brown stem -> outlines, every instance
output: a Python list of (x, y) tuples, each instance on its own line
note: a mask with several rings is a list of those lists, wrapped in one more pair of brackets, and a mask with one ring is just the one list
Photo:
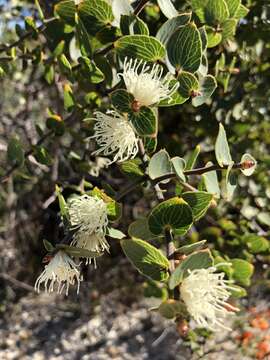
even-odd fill
[(149, 0), (142, 0), (137, 6), (134, 11), (134, 14), (137, 15), (141, 12)]
[[(229, 167), (225, 164), (222, 168), (218, 165), (213, 165), (205, 167), (184, 171), (185, 176), (192, 175), (201, 175), (210, 171), (220, 171), (225, 170)], [(116, 198), (118, 201), (138, 187), (142, 183), (149, 179), (148, 175), (144, 175), (144, 176), (136, 180), (134, 183), (130, 184), (119, 193)], [(152, 180), (152, 184), (154, 185), (158, 199), (159, 201), (163, 201), (164, 197), (161, 198), (160, 192), (162, 194), (158, 184), (160, 182), (168, 179), (172, 179), (176, 178), (176, 174), (167, 174)], [(142, 143), (139, 143), (139, 147), (141, 155), (141, 157), (145, 167), (147, 166), (147, 161), (144, 154), (143, 150), (144, 148)], [(195, 191), (197, 190), (188, 183), (180, 182), (188, 191)], [(234, 164), (233, 169), (239, 169), (243, 168), (243, 164), (239, 163), (238, 164)]]
[(175, 251), (175, 246), (173, 240), (173, 235), (171, 229), (167, 228), (169, 229), (165, 229), (166, 250), (166, 255), (170, 263), (170, 273), (172, 273), (175, 269), (174, 255)]
[[(25, 40), (32, 36), (35, 32), (34, 30), (30, 30), (22, 35), (19, 39), (14, 42), (10, 44), (5, 46), (5, 45), (1, 48), (0, 49), (0, 53), (5, 52), (12, 49), (12, 48), (16, 47), (22, 43)], [(42, 33), (46, 28), (48, 23), (55, 21), (57, 19), (54, 17), (52, 18), (47, 20), (42, 24), (38, 27), (36, 29), (37, 33)]]

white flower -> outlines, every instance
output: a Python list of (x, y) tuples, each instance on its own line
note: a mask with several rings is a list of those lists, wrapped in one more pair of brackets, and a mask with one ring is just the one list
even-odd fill
[(228, 329), (223, 323), (225, 317), (233, 311), (239, 310), (226, 302), (230, 296), (230, 291), (231, 287), (228, 285), (229, 281), (224, 279), (225, 273), (215, 273), (216, 269), (214, 266), (207, 269), (197, 269), (190, 271), (190, 274), (185, 278), (180, 287), (180, 292), (182, 300), (184, 301), (188, 311), (200, 327), (204, 327), (214, 331), (218, 328)]
[[(106, 239), (104, 234), (100, 233), (93, 233), (91, 234), (86, 232), (80, 231), (78, 232), (77, 232), (75, 237), (73, 241), (72, 240), (72, 245), (74, 245), (79, 248), (82, 248), (88, 250), (92, 252), (97, 252), (99, 253), (105, 251), (105, 250), (109, 252), (109, 245)], [(92, 259), (91, 257), (87, 258), (86, 259), (86, 264), (87, 264), (91, 263)], [(96, 261), (94, 257), (94, 263), (96, 267)]]
[(110, 155), (114, 155), (113, 159), (111, 163), (118, 161), (121, 162), (135, 157), (138, 152), (138, 139), (131, 125), (125, 117), (115, 111), (111, 111), (106, 114), (100, 112), (96, 112), (95, 115), (94, 136), (91, 138), (95, 138), (98, 145), (99, 145), (99, 149), (92, 154), (99, 154), (101, 153), (106, 156)]
[(78, 269), (79, 265), (76, 264), (65, 252), (60, 250), (54, 256), (50, 261), (48, 265), (46, 265), (44, 270), (41, 274), (37, 279), (35, 283), (35, 289), (39, 294), (41, 285), (44, 281), (45, 292), (53, 292), (55, 284), (57, 285), (57, 293), (62, 293), (63, 289), (66, 288), (65, 294), (68, 295), (69, 287), (70, 285), (74, 285), (77, 280), (77, 293), (79, 292), (80, 280), (81, 282), (80, 272)]
[[(123, 77), (127, 90), (127, 91), (133, 95), (136, 101), (138, 101), (141, 106), (149, 106), (158, 103), (163, 100), (167, 99), (171, 99), (172, 94), (176, 91), (179, 85), (178, 83), (171, 87), (170, 86), (171, 74), (168, 73), (165, 77), (162, 78), (163, 72), (162, 67), (156, 64), (151, 67), (141, 60), (140, 61), (131, 59), (129, 60), (125, 57), (123, 73), (118, 75)], [(139, 71), (139, 69), (142, 65), (142, 67)]]
[(133, 11), (133, 9), (131, 5), (135, 0), (107, 0), (107, 1), (112, 7), (112, 11), (114, 16), (114, 20), (112, 24), (119, 27), (120, 23), (121, 15), (128, 15), (132, 13)]
[(101, 157), (97, 157), (96, 156), (95, 161), (90, 161), (90, 167), (91, 167), (89, 172), (91, 176), (98, 177), (101, 169), (107, 168), (110, 163), (110, 160), (107, 158)]
[[(99, 253), (105, 250), (109, 251), (109, 245), (105, 237), (105, 234), (108, 223), (107, 210), (107, 205), (103, 200), (96, 197), (92, 197), (85, 194), (70, 201), (68, 209), (71, 224), (73, 228), (77, 229), (72, 242), (71, 245), (80, 248)], [(91, 263), (91, 257), (86, 259), (86, 264)], [(96, 266), (95, 259), (94, 262)]]
[(93, 233), (100, 233), (104, 234), (106, 230), (108, 223), (107, 210), (107, 206), (105, 202), (101, 199), (95, 196), (90, 196), (85, 194), (71, 199), (68, 205), (68, 211), (70, 219), (71, 225), (73, 228), (78, 230), (77, 232), (92, 234)]

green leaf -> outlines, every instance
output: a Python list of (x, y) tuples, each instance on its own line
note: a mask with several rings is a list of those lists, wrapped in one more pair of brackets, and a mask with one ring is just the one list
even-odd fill
[(219, 127), (219, 131), (217, 139), (215, 145), (215, 154), (218, 164), (222, 167), (225, 165), (230, 165), (232, 162), (232, 160), (229, 147), (225, 130), (222, 124), (220, 122)]
[(164, 175), (172, 174), (173, 172), (172, 163), (171, 165), (170, 157), (166, 150), (163, 149), (153, 155), (154, 156), (150, 159), (149, 166), (148, 170), (150, 178), (154, 180), (155, 179), (160, 177)]
[(110, 96), (111, 96), (111, 100), (114, 107), (121, 112), (132, 112), (132, 104), (134, 100), (134, 96), (133, 95), (128, 93), (127, 91), (123, 89), (119, 89), (112, 92)]
[(187, 71), (193, 73), (197, 71), (200, 66), (201, 62), (202, 54), (202, 43), (200, 34), (195, 24), (194, 23), (190, 23), (186, 25), (178, 28), (173, 34), (170, 38), (167, 45), (168, 57), (171, 64), (179, 71)]
[(166, 287), (162, 287), (160, 283), (155, 281), (149, 280), (143, 284), (143, 293), (144, 297), (149, 298), (153, 297), (165, 301), (168, 297), (168, 292)]
[(103, 253), (90, 251), (89, 250), (73, 246), (62, 244), (57, 244), (56, 247), (57, 249), (65, 251), (67, 254), (73, 257), (78, 258), (95, 258), (99, 257), (103, 255)]
[(35, 5), (37, 9), (39, 16), (41, 20), (44, 20), (44, 14), (39, 2), (39, 0), (35, 0)]
[(175, 270), (172, 274), (169, 280), (169, 289), (173, 289), (178, 285), (184, 280), (184, 278), (188, 276), (188, 270), (193, 271), (191, 270), (197, 269), (208, 268), (212, 266), (213, 264), (213, 259), (211, 255), (209, 250), (203, 250), (197, 252), (190, 255), (186, 258), (177, 266)]
[(249, 13), (249, 9), (244, 6), (245, 5), (240, 4), (240, 5), (234, 16), (235, 19), (239, 19), (243, 18)]
[[(182, 104), (187, 101), (189, 97), (183, 97), (178, 90), (177, 90), (168, 98), (161, 101), (158, 105), (160, 107), (169, 107)], [(175, 80), (172, 80), (170, 83), (170, 87), (172, 87), (179, 81)]]
[(184, 173), (185, 168), (186, 164), (185, 160), (183, 158), (177, 157), (175, 157), (171, 159), (171, 162), (173, 166), (174, 170), (176, 174), (179, 179), (185, 182), (186, 180)]
[(192, 170), (194, 167), (197, 159), (200, 153), (201, 149), (200, 145), (197, 145), (189, 157), (187, 161), (185, 170)]
[(178, 91), (183, 98), (189, 98), (193, 93), (197, 91), (199, 87), (199, 83), (197, 79), (192, 73), (184, 71), (181, 71), (178, 76), (179, 86)]
[(65, 125), (63, 120), (59, 115), (53, 114), (49, 116), (46, 121), (46, 124), (48, 128), (54, 131), (55, 135), (60, 136), (61, 136), (64, 134), (65, 130)]
[(157, 118), (155, 112), (150, 108), (144, 106), (143, 105), (138, 112), (134, 112), (129, 114), (129, 119), (132, 124), (134, 128), (134, 129), (139, 136), (149, 136), (154, 137), (157, 135), (158, 127)]
[(74, 108), (75, 103), (75, 99), (74, 98), (72, 89), (70, 85), (71, 84), (65, 83), (67, 84), (64, 84), (63, 94), (64, 98), (64, 106), (65, 110), (70, 111)]
[(45, 239), (43, 239), (43, 244), (46, 250), (51, 253), (54, 252), (55, 248), (50, 242)]
[[(216, 171), (210, 171), (202, 175), (207, 192), (213, 194), (215, 198), (220, 198), (220, 189), (218, 180), (217, 173)], [(212, 166), (213, 164), (212, 162), (208, 162), (206, 165), (208, 168), (208, 166)]]
[(237, 186), (237, 178), (235, 174), (236, 173), (231, 172), (232, 168), (234, 163), (232, 162), (228, 167), (227, 172), (226, 170), (225, 186), (225, 190), (223, 195), (224, 197), (227, 201), (231, 201), (232, 198)]
[(157, 236), (152, 233), (151, 232), (148, 225), (148, 219), (146, 218), (140, 218), (129, 225), (128, 232), (129, 236), (134, 239), (140, 239), (148, 241), (157, 238), (155, 237)]
[(178, 14), (178, 13), (173, 4), (171, 0), (157, 0), (159, 6), (162, 12), (166, 17), (170, 19), (177, 16)]
[(205, 8), (205, 18), (207, 23), (212, 24), (214, 25), (223, 23), (225, 20), (229, 18), (229, 10), (225, 0), (208, 0), (207, 4)]
[(160, 305), (158, 310), (160, 314), (164, 317), (168, 319), (172, 319), (178, 316), (185, 315), (186, 315), (186, 309), (184, 303), (177, 300), (170, 299), (164, 302)]
[(106, 27), (113, 22), (114, 17), (111, 6), (104, 0), (85, 0), (80, 2), (78, 6), (78, 15), (83, 24), (87, 32), (91, 35), (96, 36), (98, 32), (102, 31)]
[(168, 279), (169, 260), (164, 256), (161, 252), (153, 246), (142, 240), (136, 239), (137, 240), (122, 240), (121, 243), (122, 248), (125, 254), (133, 265), (139, 272), (148, 277), (154, 280), (160, 281), (164, 281)]
[(199, 82), (198, 91), (199, 95), (195, 96), (192, 100), (192, 104), (196, 107), (201, 105), (206, 102), (207, 99), (210, 98), (213, 93), (217, 87), (217, 83), (215, 78), (211, 75), (208, 75), (204, 77), (201, 77)]
[(166, 228), (170, 228), (185, 233), (188, 231), (192, 224), (193, 220), (192, 211), (190, 207), (184, 199), (178, 197), (174, 197), (159, 204), (152, 210), (148, 218), (149, 229), (153, 234), (158, 235), (162, 234)]
[(207, 35), (208, 43), (207, 47), (210, 48), (212, 48), (218, 45), (222, 40), (222, 33), (217, 31), (215, 28), (209, 26), (205, 26)]
[(245, 286), (249, 286), (250, 284), (250, 279), (253, 274), (254, 270), (254, 266), (248, 262), (242, 259), (232, 259), (230, 262), (232, 263), (233, 275), (234, 280), (240, 284), (241, 285)]
[(144, 137), (143, 140), (145, 150), (147, 154), (151, 154), (155, 152), (156, 151), (157, 143), (157, 138), (155, 137), (156, 138), (150, 137)]
[(140, 167), (140, 166), (142, 162), (140, 159), (136, 158), (126, 161), (125, 161), (122, 163), (120, 165), (121, 170), (129, 177), (134, 180), (135, 176), (137, 178), (144, 176), (144, 173)]
[(255, 254), (262, 253), (270, 249), (270, 245), (269, 241), (265, 238), (261, 236), (254, 234), (245, 234), (245, 235), (241, 237), (242, 242), (247, 245), (248, 248), (251, 253)]
[(72, 76), (72, 67), (66, 56), (63, 54), (62, 54), (57, 58), (60, 70), (63, 74), (69, 77)]
[(191, 18), (191, 13), (182, 13), (177, 16), (172, 18), (168, 20), (161, 26), (156, 35), (156, 37), (162, 44), (166, 46), (169, 39), (178, 27), (185, 25), (190, 22)]
[(246, 297), (247, 295), (247, 291), (243, 288), (239, 286), (232, 284), (230, 284), (231, 290), (230, 288), (231, 296), (235, 298), (239, 298)]
[(64, 21), (68, 24), (73, 26), (75, 23), (75, 10), (76, 12), (75, 2), (72, 0), (65, 0), (56, 4), (54, 8), (55, 13)]
[(241, 0), (225, 0), (226, 3), (229, 11), (229, 15), (230, 17), (234, 17), (234, 16), (238, 10), (240, 6), (241, 2)]
[(61, 190), (59, 186), (57, 185), (56, 184), (55, 191), (58, 199), (60, 211), (61, 217), (65, 225), (67, 225), (69, 222), (69, 217), (68, 208), (65, 200), (61, 192)]
[(131, 35), (138, 34), (145, 35), (149, 35), (149, 30), (147, 24), (137, 16), (135, 15), (121, 15), (120, 26), (121, 31), (123, 35)]
[(106, 235), (112, 238), (116, 239), (120, 239), (120, 240), (126, 237), (126, 235), (122, 232), (120, 230), (108, 227), (107, 230), (107, 231)]
[(20, 167), (23, 166), (25, 157), (23, 148), (19, 138), (16, 135), (9, 140), (7, 150), (7, 160), (11, 165), (15, 165)]
[(34, 156), (37, 161), (42, 164), (48, 166), (52, 164), (52, 159), (46, 148), (42, 146), (36, 146), (34, 150)]
[(84, 80), (86, 80), (90, 82), (90, 83), (97, 84), (103, 81), (104, 81), (105, 77), (104, 75), (98, 67), (96, 66), (94, 62), (87, 58), (88, 57), (83, 56), (78, 59), (79, 63), (81, 64), (80, 73), (84, 78)]
[[(242, 173), (246, 176), (251, 176), (254, 172), (255, 171), (257, 166), (257, 162), (253, 156), (247, 153), (241, 157), (241, 163), (243, 167), (240, 169)], [(252, 166), (249, 164), (253, 164)]]
[(194, 252), (202, 249), (205, 245), (207, 241), (208, 240), (203, 240), (195, 243), (182, 246), (174, 251), (176, 251), (176, 253), (180, 253), (183, 254), (188, 255)]
[(224, 41), (230, 39), (234, 37), (236, 31), (237, 21), (236, 19), (227, 19), (222, 25), (222, 41)]
[(199, 31), (202, 43), (202, 51), (205, 52), (208, 46), (208, 41), (206, 29), (206, 26), (203, 26), (198, 29)]
[(122, 208), (121, 204), (117, 202), (109, 196), (102, 190), (98, 189), (100, 188), (95, 187), (92, 191), (91, 194), (92, 196), (96, 196), (104, 201), (107, 205), (107, 211), (108, 217), (110, 221), (116, 221), (121, 217), (122, 213)]
[(200, 218), (204, 216), (210, 206), (213, 199), (213, 195), (206, 192), (200, 191), (196, 192), (186, 192), (182, 194), (183, 199), (188, 203), (192, 210), (193, 216), (194, 221), (198, 221)]
[(44, 75), (45, 79), (50, 86), (53, 83), (54, 79), (54, 66), (52, 65), (45, 65), (44, 70)]
[(92, 50), (91, 43), (91, 39), (82, 21), (81, 21), (79, 17), (76, 26), (76, 37), (78, 41), (80, 49), (82, 56), (91, 57), (92, 57)]
[(161, 59), (165, 57), (165, 49), (161, 42), (155, 38), (151, 36), (141, 35), (128, 35), (120, 38), (114, 44), (115, 49), (118, 55), (122, 58), (128, 57), (131, 58), (136, 58), (151, 62), (154, 62)]

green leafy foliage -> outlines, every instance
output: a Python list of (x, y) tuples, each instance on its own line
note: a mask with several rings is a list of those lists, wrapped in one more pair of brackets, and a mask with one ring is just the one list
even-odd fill
[(225, 130), (222, 124), (219, 124), (219, 131), (215, 146), (215, 153), (218, 164), (222, 167), (225, 165), (230, 165), (232, 162), (232, 158), (231, 156), (229, 147)]
[(201, 63), (202, 51), (202, 43), (199, 31), (194, 23), (190, 23), (177, 29), (170, 38), (167, 45), (168, 57), (171, 64), (179, 71), (185, 71), (193, 73), (197, 71)]
[(170, 299), (162, 303), (159, 307), (159, 313), (164, 317), (168, 319), (172, 319), (178, 316), (185, 314), (186, 311), (185, 310), (184, 304), (182, 302)]
[(141, 59), (147, 61), (151, 61), (153, 62), (162, 59), (165, 55), (165, 49), (163, 45), (155, 38), (150, 36), (142, 35), (128, 35), (122, 37), (114, 43), (114, 47), (118, 55), (123, 58), (125, 57)]
[[(269, 163), (269, 110), (264, 99), (269, 97), (268, 74), (269, 70), (268, 27), (269, 13), (256, 1), (243, 2), (252, 8), (251, 12), (238, 0), (203, 0), (134, 2), (98, 0), (56, 1), (52, 6), (36, 0), (34, 5), (21, 0), (19, 6), (3, 1), (3, 16), (1, 20), (0, 79), (4, 90), (0, 105), (3, 110), (1, 125), (0, 160), (1, 193), (0, 197), (1, 235), (16, 233), (16, 238), (10, 239), (25, 254), (25, 235), (30, 233), (33, 241), (42, 238), (49, 260), (61, 249), (79, 265), (81, 259), (95, 259), (108, 250), (104, 271), (109, 272), (111, 256), (120, 264), (119, 243), (133, 266), (148, 279), (143, 285), (146, 296), (155, 297), (159, 304), (156, 308), (163, 317), (185, 322), (192, 316), (184, 306), (178, 287), (191, 270), (212, 267), (214, 258), (218, 271), (223, 271), (228, 279), (234, 281), (232, 295), (237, 298), (248, 294), (238, 284), (245, 287), (250, 286), (254, 269), (266, 279), (269, 275), (265, 265), (269, 260), (270, 192), (268, 175)], [(83, 194), (94, 196), (101, 200), (99, 209), (74, 208), (85, 232), (80, 240), (69, 222), (69, 213), (65, 199)], [(11, 231), (13, 215), (23, 231)], [(91, 244), (94, 234), (102, 244)], [(113, 111), (119, 113), (119, 117), (105, 117)], [(144, 97), (148, 100), (153, 96), (153, 101), (146, 102), (149, 106), (142, 106)], [(216, 139), (217, 123), (220, 130)]]
[(180, 233), (186, 233), (192, 224), (193, 220), (192, 210), (188, 204), (185, 200), (181, 198), (176, 197), (165, 201), (155, 207), (151, 212), (148, 218), (149, 229), (153, 234), (158, 235), (164, 232), (166, 228), (172, 229)]
[(134, 266), (144, 275), (154, 280), (165, 281), (168, 277), (169, 262), (165, 256), (157, 249), (153, 246), (143, 240), (135, 239), (132, 240), (122, 240), (121, 243), (122, 248), (125, 254)]
[(193, 217), (194, 221), (196, 221), (200, 219), (200, 218), (204, 216), (211, 203), (213, 198), (212, 194), (210, 194), (206, 192), (199, 191), (197, 192), (186, 192), (182, 194), (183, 199), (188, 203), (192, 210)]
[(166, 150), (162, 149), (154, 155), (151, 159), (149, 163), (149, 167), (148, 169), (150, 178), (154, 180), (165, 175), (172, 174), (173, 172), (172, 166), (169, 155), (166, 151)]
[(233, 272), (233, 277), (235, 281), (244, 286), (249, 286), (250, 284), (250, 279), (254, 271), (254, 269), (253, 265), (246, 261), (242, 259), (233, 259), (232, 261), (231, 259)]

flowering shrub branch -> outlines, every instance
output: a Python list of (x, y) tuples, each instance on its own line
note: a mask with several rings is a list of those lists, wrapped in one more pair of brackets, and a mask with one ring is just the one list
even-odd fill
[[(43, 21), (37, 28), (33, 19), (26, 19), (26, 28), (32, 28), (13, 43), (0, 49), (13, 61), (22, 59), (10, 55), (11, 50), (21, 46), (29, 37), (43, 33), (45, 45), (33, 51), (25, 45), (24, 53), (37, 65), (41, 64), (47, 83), (58, 85), (57, 81), (63, 85), (63, 111), (71, 113), (64, 119), (49, 108), (46, 124), (48, 130), (41, 135), (37, 143), (25, 152), (17, 136), (8, 143), (7, 156), (12, 164), (0, 179), (3, 184), (17, 169), (22, 168), (30, 155), (35, 155), (38, 162), (48, 163), (47, 152), (39, 147), (50, 137), (60, 138), (68, 128), (70, 136), (81, 140), (82, 156), (75, 159), (83, 165), (80, 184), (75, 192), (65, 198), (64, 189), (56, 188), (62, 224), (66, 233), (55, 245), (45, 239), (44, 245), (48, 253), (45, 259), (48, 263), (36, 282), (35, 288), (39, 292), (43, 284), (46, 292), (68, 293), (71, 285), (77, 286), (77, 293), (83, 280), (80, 271), (80, 263), (97, 265), (99, 257), (110, 250), (110, 238), (118, 238), (124, 253), (136, 269), (159, 288), (166, 289), (166, 298), (161, 300), (158, 309), (162, 315), (179, 323), (193, 318), (198, 326), (213, 330), (217, 327), (227, 328), (223, 323), (224, 317), (239, 310), (229, 302), (233, 294), (244, 290), (236, 286), (237, 281), (242, 285), (248, 282), (254, 268), (244, 259), (230, 259), (224, 255), (224, 259), (216, 252), (211, 253), (204, 240), (184, 243), (184, 238), (207, 212), (210, 207), (215, 207), (219, 201), (231, 201), (236, 187), (235, 177), (241, 173), (245, 176), (251, 176), (256, 168), (256, 160), (246, 152), (239, 161), (232, 158), (226, 132), (220, 121), (216, 143), (211, 145), (214, 155), (212, 161), (201, 167), (195, 167), (200, 151), (199, 146), (189, 155), (171, 157), (166, 149), (157, 149), (160, 129), (159, 108), (177, 107), (189, 101), (194, 109), (203, 104), (211, 103), (211, 97), (218, 85), (208, 62), (208, 50), (217, 46), (225, 48), (227, 42), (233, 39), (237, 22), (249, 12), (244, 5), (233, 6), (230, 0), (205, 1), (188, 2), (185, 6), (189, 11), (179, 12), (169, 0), (166, 4), (158, 0), (159, 7), (153, 8), (150, 1), (141, 0), (134, 9), (129, 1), (85, 0), (77, 2), (70, 0), (58, 2), (54, 9), (55, 17)], [(121, 200), (139, 187), (143, 196), (146, 191), (150, 191), (155, 195), (154, 205), (142, 219), (137, 219), (129, 225), (128, 236), (112, 226), (123, 217)], [(85, 183), (86, 176), (99, 177), (102, 172), (110, 173), (112, 164), (121, 168), (122, 172), (135, 180), (117, 192), (108, 184), (102, 189), (102, 181), (96, 181), (100, 188)], [(152, 37), (145, 19), (153, 17), (156, 8), (168, 18), (162, 25), (158, 19), (157, 33)], [(58, 26), (60, 40), (52, 47), (54, 26)], [(71, 120), (81, 125), (78, 135), (71, 125)], [(239, 282), (236, 273), (243, 274)], [(215, 71), (219, 71), (217, 63)]]

